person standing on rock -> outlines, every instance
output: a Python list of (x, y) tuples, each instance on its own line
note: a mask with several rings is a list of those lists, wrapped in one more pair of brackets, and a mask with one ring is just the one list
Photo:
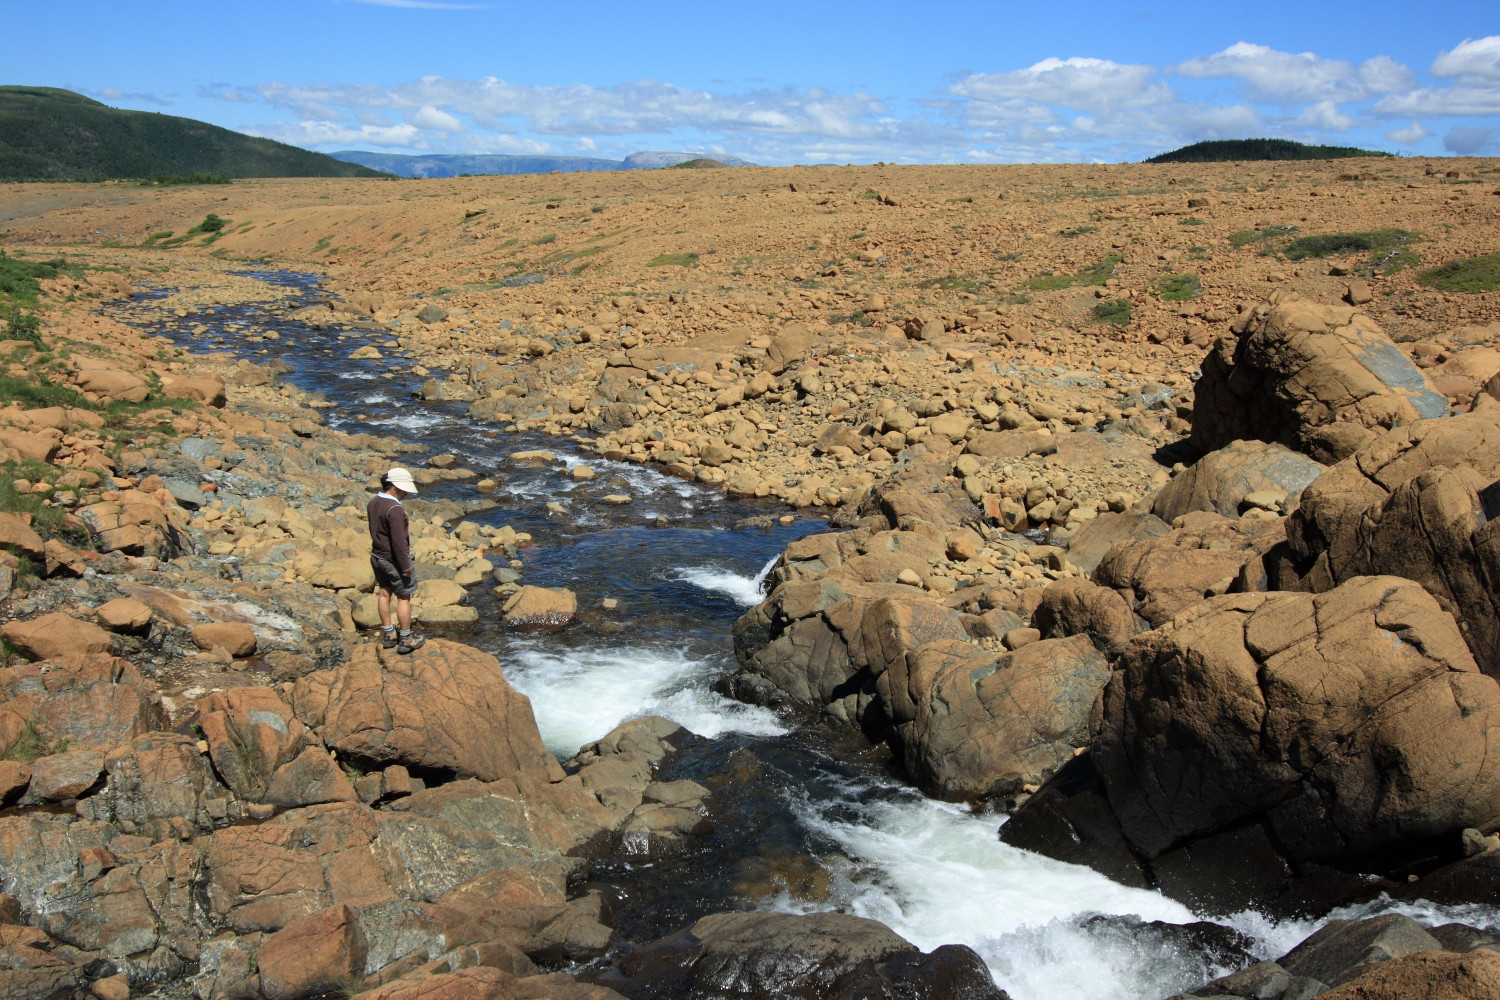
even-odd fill
[[(395, 648), (398, 654), (408, 654), (425, 644), (425, 637), (414, 634), (411, 628), (411, 600), (417, 585), (410, 550), (408, 520), (402, 504), (402, 498), (418, 493), (411, 474), (406, 468), (392, 467), (382, 479), (382, 490), (370, 502), (367, 509), (372, 546), (371, 563), (379, 589), (377, 605), (382, 625), (384, 649)], [(396, 597), (396, 616), (400, 631), (392, 624), (391, 597)]]

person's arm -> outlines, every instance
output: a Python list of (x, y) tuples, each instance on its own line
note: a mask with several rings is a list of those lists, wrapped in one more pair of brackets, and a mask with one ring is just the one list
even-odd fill
[(403, 577), (411, 577), (413, 570), (410, 552), (408, 518), (403, 508), (398, 505), (393, 505), (389, 521), (389, 526), (392, 548), (393, 560)]

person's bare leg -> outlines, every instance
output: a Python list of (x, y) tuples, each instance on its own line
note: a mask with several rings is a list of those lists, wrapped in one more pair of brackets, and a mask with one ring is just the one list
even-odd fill
[(405, 633), (411, 631), (411, 622), (412, 602), (410, 597), (405, 598), (397, 598), (396, 611), (400, 632)]
[[(380, 587), (377, 598), (377, 608), (382, 627), (388, 630), (391, 626), (391, 602), (392, 592)], [(409, 612), (409, 601), (408, 603), (408, 614)], [(408, 627), (403, 624), (403, 628)]]

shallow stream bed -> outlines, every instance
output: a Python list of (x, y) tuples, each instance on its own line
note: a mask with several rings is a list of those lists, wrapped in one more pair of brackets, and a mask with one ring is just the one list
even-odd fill
[[(808, 517), (760, 527), (786, 510), (673, 479), (636, 464), (608, 462), (566, 440), (506, 432), (468, 419), (464, 404), (420, 402), (410, 362), (350, 361), (349, 353), (368, 342), (391, 354), (389, 333), (310, 328), (256, 303), (147, 324), (193, 352), (228, 351), (259, 364), (279, 359), (292, 367), (283, 380), (327, 398), (326, 421), (337, 429), (399, 436), (498, 481), (494, 508), (469, 516), (479, 524), (510, 525), (535, 539), (522, 553), (524, 583), (574, 589), (585, 614), (561, 632), (517, 633), (500, 628), (497, 601), (482, 583), (470, 591), (480, 622), (442, 633), (498, 655), (511, 682), (530, 697), (544, 741), (562, 759), (629, 718), (664, 714), (697, 734), (662, 778), (691, 777), (711, 786), (731, 774), (741, 778), (716, 796), (715, 829), (686, 855), (650, 862), (623, 855), (596, 866), (589, 885), (611, 900), (611, 924), (636, 943), (674, 932), (703, 914), (727, 909), (838, 910), (879, 919), (925, 950), (950, 942), (972, 945), (1014, 1000), (1158, 998), (1229, 972), (1203, 934), (1173, 930), (1206, 917), (1158, 893), (1123, 887), (1086, 868), (1064, 864), (1006, 846), (995, 836), (1003, 817), (930, 800), (910, 789), (884, 753), (843, 728), (730, 701), (713, 691), (713, 681), (734, 667), (729, 629), (760, 596), (759, 582), (774, 557), (793, 539), (826, 526)], [(1311, 932), (1317, 922), (1281, 921), (1244, 913), (1212, 917), (1252, 938), (1257, 957), (1276, 957)], [(274, 271), (256, 276), (297, 290), (291, 308), (324, 300), (316, 276)], [(1500, 926), (1500, 909), (1429, 912), (1405, 906), (1418, 919)], [(423, 488), (422, 498), (476, 499), (471, 481)], [(553, 451), (559, 462), (521, 466), (507, 456), (529, 448)], [(599, 475), (577, 483), (563, 471), (582, 461)], [(628, 506), (602, 502), (612, 492), (634, 497)], [(269, 329), (279, 333), (275, 341), (249, 339)], [(619, 602), (612, 612), (599, 608), (606, 597)]]

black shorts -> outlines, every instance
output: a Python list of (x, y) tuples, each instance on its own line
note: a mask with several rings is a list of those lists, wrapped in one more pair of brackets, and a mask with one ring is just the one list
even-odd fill
[(395, 564), (385, 558), (372, 554), (371, 563), (378, 586), (382, 589), (393, 593), (399, 598), (409, 598), (416, 592), (417, 584), (414, 569), (409, 581), (404, 580)]

